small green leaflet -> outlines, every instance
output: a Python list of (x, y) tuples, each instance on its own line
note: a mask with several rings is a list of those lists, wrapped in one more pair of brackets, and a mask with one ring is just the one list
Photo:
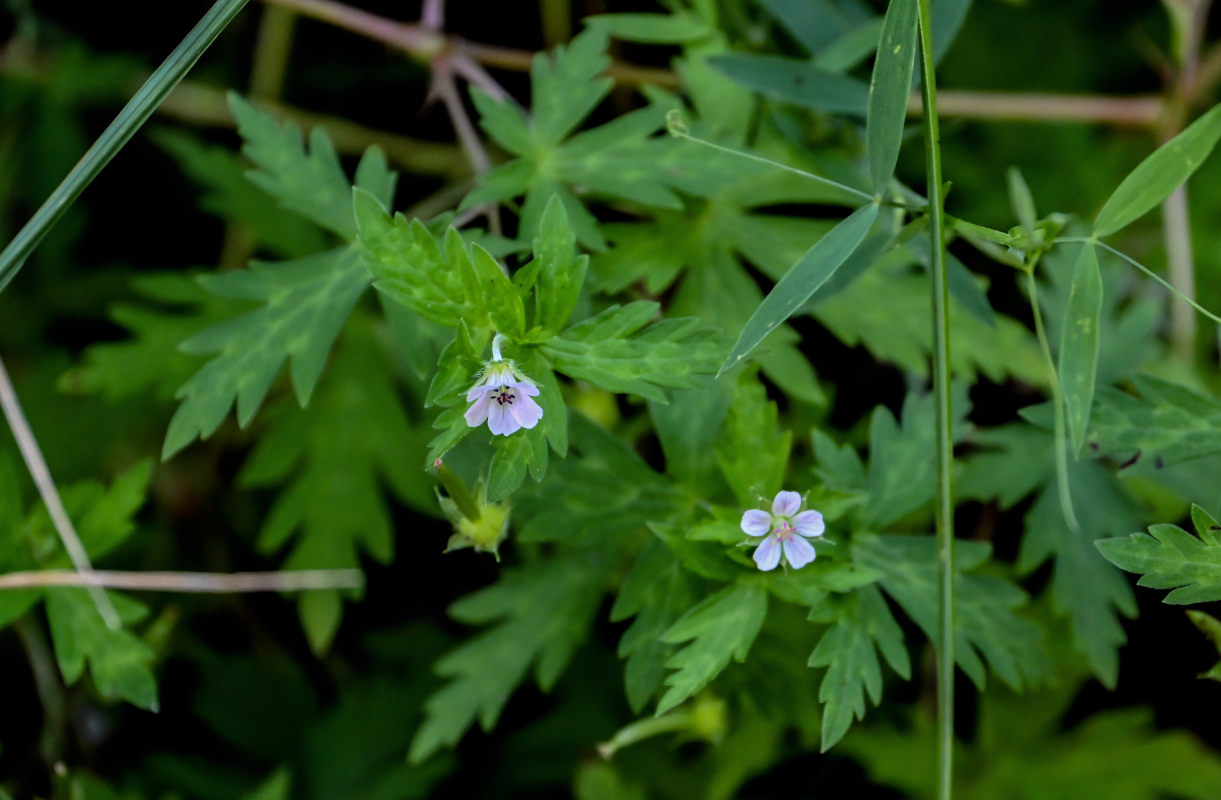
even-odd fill
[[(278, 123), (272, 115), (257, 110), (237, 94), (230, 91), (229, 103), (240, 133), (245, 141), (242, 152), (259, 168), (247, 174), (250, 181), (276, 199), (285, 208), (348, 241), (356, 234), (352, 212), (351, 183), (344, 172), (329, 138), (319, 127), (311, 133), (307, 152), (299, 129), (292, 122)], [(395, 176), (387, 167), (384, 155), (376, 148), (369, 148), (358, 167), (356, 185), (374, 195), (383, 207), (389, 206), (394, 190)]]
[(894, 172), (901, 143), (910, 92), (916, 46), (916, 0), (890, 0), (883, 26), (869, 92), (866, 138), (870, 174), (874, 192), (880, 194), (884, 192)]
[(576, 647), (584, 640), (604, 590), (608, 571), (616, 566), (604, 553), (594, 550), (568, 553), (519, 570), (505, 570), (499, 583), (459, 600), (450, 609), (452, 617), (467, 624), (498, 623), (446, 655), (436, 663), (436, 672), (450, 681), (424, 702), (425, 718), (411, 743), (408, 759), (418, 764), (442, 748), (454, 745), (477, 718), (484, 731), (493, 728), (506, 702), (533, 664), (538, 685), (546, 691), (555, 684)]
[(647, 325), (658, 313), (659, 304), (649, 301), (636, 301), (624, 306), (614, 306), (567, 329), (564, 333), (542, 343), (540, 349), (556, 370), (614, 392), (635, 394), (650, 400), (665, 402), (664, 388), (695, 388), (700, 384), (696, 376), (713, 373), (722, 348), (695, 319), (668, 319)]
[(1096, 545), (1105, 557), (1121, 569), (1141, 575), (1137, 585), (1158, 589), (1172, 589), (1164, 599), (1165, 603), (1179, 605), (1214, 601), (1221, 598), (1221, 525), (1199, 506), (1193, 506), (1192, 519), (1199, 538), (1173, 524), (1157, 524), (1149, 527), (1148, 532), (1098, 541)]
[(835, 272), (860, 244), (878, 216), (879, 207), (873, 203), (858, 209), (815, 243), (776, 285), (751, 316), (718, 373), (722, 374), (739, 362), (759, 344), (764, 338), (800, 308)]
[(1095, 248), (1088, 244), (1083, 244), (1075, 267), (1061, 331), (1062, 336), (1059, 351), (1059, 377), (1066, 407), (1068, 427), (1074, 453), (1079, 454), (1085, 440), (1094, 394), (1096, 370), (1099, 356), (1102, 303), (1102, 282)]
[(1103, 237), (1116, 232), (1142, 216), (1166, 198), (1198, 169), (1211, 152), (1221, 135), (1221, 104), (1214, 107), (1145, 159), (1120, 183), (1099, 213), (1094, 225), (1094, 236)]
[(290, 361), (290, 376), (300, 404), (307, 405), (334, 339), (369, 280), (368, 272), (360, 263), (353, 248), (345, 247), (294, 261), (271, 264), (255, 262), (245, 271), (201, 276), (199, 280), (209, 291), (227, 298), (262, 302), (261, 308), (203, 330), (181, 344), (182, 351), (193, 354), (218, 354), (179, 389), (176, 396), (183, 400), (170, 422), (163, 448), (163, 458), (169, 458), (197, 437), (207, 437), (217, 429), (236, 400), (238, 421), (244, 428), (253, 418), (286, 358)]
[(665, 683), (669, 688), (659, 702), (656, 713), (660, 715), (683, 702), (702, 689), (734, 660), (743, 662), (766, 617), (767, 609), (767, 594), (755, 584), (739, 584), (724, 588), (692, 608), (662, 635), (662, 641), (671, 644), (688, 643), (667, 661), (666, 666), (676, 671), (667, 676)]
[(759, 497), (772, 498), (782, 487), (792, 446), (792, 432), (778, 427), (778, 405), (768, 400), (765, 387), (753, 372), (744, 370), (735, 388), (724, 427), (713, 448), (718, 463), (737, 500), (746, 507), (753, 507)]
[(568, 224), (567, 214), (561, 201), (553, 196), (547, 203), (540, 222), (539, 234), (532, 243), (538, 270), (535, 286), (536, 309), (534, 326), (551, 333), (558, 333), (568, 324), (581, 292), (589, 262), (589, 256), (576, 254), (575, 237)]
[(882, 674), (877, 651), (881, 652), (893, 670), (905, 679), (910, 679), (910, 661), (903, 643), (903, 634), (893, 617), (880, 591), (873, 585), (855, 590), (833, 626), (827, 630), (809, 658), (809, 667), (828, 667), (820, 687), (819, 698), (825, 705), (822, 721), (822, 738), (821, 751), (825, 752), (843, 737), (851, 725), (854, 717), (859, 720), (864, 718), (866, 690), (874, 705), (880, 704), (882, 697)]
[(603, 28), (613, 37), (630, 41), (657, 44), (685, 44), (703, 39), (711, 35), (714, 29), (696, 14), (681, 12), (676, 14), (630, 13), (604, 14), (585, 17), (584, 24)]

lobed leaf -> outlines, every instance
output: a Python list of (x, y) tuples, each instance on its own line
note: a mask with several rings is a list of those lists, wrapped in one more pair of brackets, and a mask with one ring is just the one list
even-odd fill
[(1106, 558), (1121, 569), (1141, 575), (1137, 585), (1158, 589), (1172, 589), (1164, 599), (1165, 603), (1178, 605), (1207, 602), (1221, 599), (1221, 536), (1216, 521), (1196, 505), (1193, 514), (1197, 537), (1172, 524), (1156, 524), (1149, 527), (1147, 533), (1133, 533), (1128, 536), (1101, 540), (1095, 544)]

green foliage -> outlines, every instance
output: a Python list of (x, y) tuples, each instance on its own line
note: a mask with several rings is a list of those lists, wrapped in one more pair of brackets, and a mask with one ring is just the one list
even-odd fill
[(1094, 236), (1103, 237), (1116, 232), (1142, 216), (1167, 197), (1196, 171), (1209, 155), (1221, 135), (1221, 107), (1214, 107), (1140, 163), (1119, 185), (1105, 203), (1094, 223)]
[(768, 400), (765, 388), (751, 372), (742, 372), (736, 385), (726, 420), (724, 432), (713, 448), (717, 461), (738, 502), (747, 507), (753, 506), (759, 497), (771, 498), (782, 488), (792, 445), (791, 431), (778, 431), (778, 410), (776, 404)]
[(854, 718), (864, 719), (866, 690), (875, 706), (882, 700), (882, 674), (877, 652), (881, 651), (890, 667), (905, 679), (910, 678), (911, 668), (901, 629), (895, 621), (882, 595), (876, 587), (866, 586), (852, 593), (846, 609), (841, 610), (834, 625), (828, 629), (809, 658), (809, 666), (828, 668), (820, 687), (819, 700), (826, 704), (822, 720), (822, 752), (826, 751), (840, 740), (850, 727)]
[(1093, 425), (1094, 439), (1102, 452), (1115, 455), (1137, 469), (1154, 469), (1221, 452), (1221, 427), (1221, 402), (1190, 387), (1148, 375), (1138, 375), (1131, 379), (1141, 397), (1136, 397), (1114, 390), (1100, 392)]
[(668, 688), (658, 703), (657, 714), (661, 714), (683, 702), (698, 692), (730, 664), (730, 660), (744, 661), (767, 613), (767, 595), (755, 585), (740, 584), (724, 588), (691, 608), (660, 637), (667, 644), (688, 643), (666, 661), (666, 667), (676, 671), (666, 676), (665, 683)]
[(1197, 536), (1193, 535), (1173, 524), (1158, 524), (1148, 527), (1148, 533), (1133, 533), (1126, 537), (1118, 537), (1097, 542), (1098, 548), (1107, 559), (1122, 569), (1141, 575), (1138, 585), (1159, 589), (1172, 589), (1163, 600), (1171, 604), (1191, 604), (1221, 599), (1221, 536), (1217, 535), (1221, 528), (1208, 513), (1196, 505), (1192, 515)]
[[(961, 541), (956, 543), (957, 566), (960, 571), (955, 580), (955, 661), (981, 690), (987, 677), (983, 658), (1001, 680), (1015, 689), (1040, 683), (1048, 677), (1050, 663), (1041, 643), (1042, 631), (1037, 625), (1017, 613), (1017, 608), (1025, 604), (1027, 597), (1018, 587), (1002, 579), (980, 575), (963, 574), (987, 561), (990, 548), (984, 543)], [(879, 583), (884, 591), (893, 598), (935, 644), (940, 638), (937, 621), (938, 587), (935, 543), (931, 537), (878, 536), (855, 540), (853, 547), (853, 561), (880, 574)]]
[(182, 400), (170, 423), (163, 448), (163, 458), (169, 458), (197, 438), (211, 436), (236, 402), (238, 423), (245, 428), (253, 418), (285, 360), (289, 360), (292, 383), (300, 404), (307, 404), (325, 364), (327, 354), (353, 306), (368, 285), (368, 274), (351, 248), (345, 247), (294, 261), (277, 264), (255, 263), (246, 271), (200, 277), (201, 284), (212, 293), (231, 299), (261, 302), (260, 308), (208, 328), (183, 341), (180, 349), (193, 355), (217, 354), (179, 389), (176, 396)]
[(1100, 320), (1102, 308), (1102, 284), (1096, 252), (1093, 246), (1087, 244), (1082, 246), (1074, 272), (1061, 332), (1062, 337), (1059, 349), (1059, 377), (1066, 407), (1068, 428), (1074, 453), (1079, 453), (1085, 440), (1093, 400), (1100, 339)]
[(456, 602), (449, 611), (454, 618), (469, 625), (494, 622), (498, 624), (444, 656), (436, 665), (436, 672), (450, 681), (424, 702), (425, 719), (412, 742), (408, 759), (418, 764), (444, 746), (453, 745), (477, 719), (485, 731), (493, 727), (509, 697), (533, 664), (537, 684), (545, 691), (553, 686), (586, 633), (592, 616), (605, 590), (605, 564), (597, 551), (573, 551), (544, 563), (506, 572), (498, 583)]
[(890, 0), (877, 49), (872, 81), (870, 87), (866, 131), (866, 143), (873, 190), (880, 194), (884, 193), (893, 175), (901, 144), (916, 52), (917, 28), (916, 0)]
[[(112, 630), (101, 617), (88, 591), (84, 589), (52, 588), (46, 590), (45, 600), (47, 616), (57, 661), (65, 682), (72, 684), (80, 680), (87, 662), (94, 685), (102, 696), (109, 700), (125, 700), (140, 707), (156, 712), (158, 705), (156, 685), (150, 667), (153, 653), (147, 645), (127, 630)], [(147, 613), (143, 605), (112, 593), (111, 600), (125, 625), (137, 622)]]

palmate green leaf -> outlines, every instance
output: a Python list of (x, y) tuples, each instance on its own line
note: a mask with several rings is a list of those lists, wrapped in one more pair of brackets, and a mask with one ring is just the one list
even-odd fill
[(1215, 106), (1139, 164), (1118, 186), (1104, 205), (1094, 223), (1094, 236), (1103, 237), (1116, 232), (1142, 216), (1167, 197), (1193, 174), (1210, 154), (1221, 135), (1221, 106)]
[(163, 448), (163, 458), (168, 458), (198, 437), (206, 437), (215, 432), (236, 400), (238, 423), (244, 427), (251, 421), (285, 360), (290, 360), (290, 376), (300, 404), (307, 404), (333, 341), (369, 281), (368, 271), (361, 265), (353, 248), (346, 247), (294, 261), (272, 264), (253, 262), (249, 270), (203, 276), (199, 280), (210, 292), (236, 300), (253, 300), (263, 304), (260, 308), (205, 329), (183, 342), (180, 349), (189, 354), (217, 354), (176, 392), (182, 402), (170, 422)]
[(1095, 248), (1090, 244), (1083, 244), (1075, 267), (1061, 331), (1058, 370), (1067, 413), (1068, 428), (1074, 452), (1079, 454), (1084, 443), (1094, 396), (1095, 380), (1099, 352), (1102, 305), (1102, 282)]
[[(137, 276), (132, 282), (132, 288), (141, 298), (155, 305), (127, 303), (117, 304), (109, 310), (110, 319), (130, 332), (130, 339), (91, 345), (85, 351), (83, 361), (63, 375), (58, 386), (64, 391), (100, 394), (110, 400), (152, 395), (161, 402), (171, 402), (175, 392), (198, 368), (198, 360), (179, 351), (180, 343), (201, 329), (233, 315), (237, 303), (210, 293), (191, 274), (159, 273)], [(181, 313), (183, 307), (189, 308), (189, 313)]]
[(553, 197), (546, 206), (539, 227), (539, 236), (534, 240), (533, 247), (538, 270), (535, 286), (536, 308), (534, 324), (546, 332), (559, 333), (568, 324), (581, 292), (589, 262), (588, 256), (575, 254), (575, 237), (568, 224), (567, 214), (558, 198)]
[(916, 46), (916, 0), (890, 0), (881, 34), (869, 94), (866, 130), (866, 141), (870, 174), (874, 191), (880, 194), (884, 192), (893, 175), (901, 143), (910, 92)]
[(662, 636), (696, 600), (695, 587), (689, 574), (661, 541), (653, 540), (639, 555), (621, 586), (610, 616), (612, 623), (635, 617), (620, 639), (617, 654), (625, 659), (624, 678), (627, 699), (634, 713), (640, 713), (662, 684), (666, 664), (678, 647), (662, 640)]
[[(299, 128), (292, 122), (279, 123), (272, 115), (256, 109), (236, 93), (229, 92), (230, 107), (244, 141), (242, 152), (259, 168), (247, 174), (249, 180), (276, 200), (285, 208), (348, 241), (355, 237), (356, 231), (351, 202), (352, 183), (344, 172), (329, 138), (321, 128), (311, 131), (307, 150)], [(358, 168), (356, 185), (372, 193), (383, 208), (388, 207), (396, 180), (386, 165), (384, 155), (376, 148), (369, 148)]]
[[(156, 684), (150, 667), (153, 657), (152, 649), (126, 629), (111, 630), (101, 616), (87, 590), (72, 588), (50, 588), (45, 591), (46, 611), (57, 661), (65, 682), (72, 685), (79, 680), (87, 663), (95, 686), (103, 697), (109, 700), (125, 700), (140, 707), (154, 711), (158, 709)], [(107, 593), (124, 623), (136, 622), (146, 614), (145, 606), (115, 593)]]
[(1192, 388), (1148, 375), (1133, 377), (1133, 384), (1140, 393), (1139, 398), (1108, 388), (1100, 389), (1094, 414), (1091, 439), (1103, 453), (1114, 455), (1135, 471), (1149, 470), (1221, 452), (1221, 402)]
[(724, 349), (696, 319), (668, 319), (648, 324), (657, 315), (659, 304), (649, 301), (637, 301), (624, 306), (612, 306), (601, 313), (571, 327), (562, 334), (543, 342), (539, 348), (556, 370), (574, 378), (584, 380), (614, 392), (635, 394), (650, 400), (665, 402), (664, 388), (694, 388), (700, 384), (697, 376), (712, 374)]
[[(986, 561), (992, 549), (985, 543), (960, 540), (955, 544), (958, 572), (955, 582), (955, 661), (981, 690), (987, 680), (984, 660), (1003, 682), (1016, 689), (1039, 683), (1049, 675), (1050, 663), (1042, 644), (1042, 630), (1032, 622), (1018, 615), (1015, 610), (1026, 602), (1026, 595), (1012, 583), (996, 578), (963, 574)], [(877, 536), (856, 538), (853, 542), (853, 560), (859, 565), (879, 572), (881, 588), (896, 601), (935, 645), (939, 640), (938, 615), (939, 589), (935, 539), (930, 536)]]
[(676, 671), (666, 677), (665, 684), (669, 687), (659, 702), (656, 713), (660, 715), (683, 702), (701, 690), (733, 661), (743, 662), (766, 617), (767, 609), (767, 594), (755, 584), (738, 584), (723, 589), (690, 609), (662, 635), (662, 641), (669, 644), (688, 643), (666, 662), (666, 666)]
[(739, 84), (772, 98), (813, 110), (865, 116), (869, 101), (869, 85), (860, 80), (819, 67), (812, 62), (778, 56), (740, 53), (713, 56), (707, 62), (717, 71)]
[(765, 387), (753, 373), (744, 371), (737, 382), (724, 428), (713, 449), (718, 464), (739, 503), (752, 508), (760, 497), (771, 498), (781, 489), (787, 469), (792, 443), (792, 432), (778, 427), (778, 405), (768, 400)]
[(1199, 506), (1193, 506), (1193, 521), (1197, 537), (1172, 524), (1158, 524), (1148, 527), (1148, 533), (1133, 533), (1128, 536), (1101, 540), (1095, 544), (1106, 558), (1121, 569), (1141, 575), (1137, 585), (1158, 589), (1172, 589), (1164, 599), (1165, 603), (1179, 605), (1208, 602), (1221, 598), (1221, 526)]
[[(289, 401), (281, 402), (269, 416), (269, 425), (239, 475), (240, 483), (252, 487), (284, 486), (267, 515), (258, 539), (259, 549), (267, 554), (280, 551), (293, 542), (283, 566), (288, 569), (357, 568), (361, 551), (386, 564), (393, 556), (393, 525), (382, 487), (387, 486), (399, 500), (428, 513), (436, 507), (430, 488), (419, 476), (425, 453), (424, 432), (411, 429), (403, 413), (402, 402), (386, 364), (387, 359), (372, 323), (358, 317), (350, 323), (339, 346), (333, 366), (321, 382), (312, 403), (302, 411)], [(306, 592), (299, 598), (299, 611), (312, 648), (319, 653), (327, 649), (341, 619), (342, 603), (339, 591)]]
[(865, 691), (876, 706), (882, 700), (882, 673), (877, 653), (879, 649), (893, 670), (906, 680), (910, 678), (910, 661), (904, 645), (902, 632), (892, 615), (880, 591), (873, 585), (854, 590), (846, 607), (842, 609), (836, 622), (822, 637), (809, 659), (809, 667), (828, 667), (820, 687), (819, 698), (825, 705), (822, 721), (822, 738), (821, 751), (825, 752), (838, 742), (848, 730), (854, 719), (862, 720), (865, 714)]
[[(551, 541), (585, 545), (618, 540), (645, 529), (647, 522), (669, 518), (683, 507), (682, 492), (649, 467), (625, 442), (578, 413), (573, 413), (570, 420), (574, 454), (552, 466), (552, 479), (536, 487), (528, 487), (514, 497), (514, 515), (519, 524), (517, 538), (521, 541)], [(606, 489), (612, 482), (615, 488), (613, 493)]]
[(533, 664), (536, 681), (543, 690), (552, 688), (576, 648), (585, 639), (614, 564), (601, 550), (573, 551), (521, 569), (503, 571), (499, 583), (461, 599), (450, 608), (452, 617), (467, 624), (498, 623), (441, 658), (435, 666), (436, 672), (450, 681), (424, 702), (425, 719), (413, 739), (407, 758), (417, 764), (443, 748), (454, 745), (477, 718), (485, 732), (494, 726), (507, 700)]
[(769, 334), (802, 306), (826, 282), (861, 243), (877, 218), (879, 206), (871, 204), (860, 208), (815, 243), (773, 288), (748, 321), (721, 367), (720, 374), (737, 364)]

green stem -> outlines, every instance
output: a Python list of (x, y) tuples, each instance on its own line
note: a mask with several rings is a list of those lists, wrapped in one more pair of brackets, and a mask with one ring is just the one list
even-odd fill
[(951, 800), (953, 773), (954, 663), (954, 569), (952, 479), (952, 414), (950, 389), (949, 300), (946, 266), (944, 198), (931, 19), (931, 0), (917, 0), (921, 51), (923, 119), (930, 228), (933, 319), (933, 371), (936, 414), (936, 453), (938, 484), (936, 519), (940, 580), (939, 644), (937, 677), (938, 697), (938, 797), (942, 800)]
[(0, 292), (5, 288), (52, 226), (149, 117), (164, 98), (179, 82), (207, 48), (245, 4), (248, 0), (218, 0), (208, 12), (143, 85), (34, 215), (0, 254)]
[[(1216, 323), (1221, 324), (1221, 317), (1209, 311), (1169, 282), (1139, 262), (1120, 251), (1098, 240), (1096, 245), (1119, 257), (1144, 273), (1206, 317)], [(1088, 239), (1067, 239), (1063, 241), (1095, 241)]]

